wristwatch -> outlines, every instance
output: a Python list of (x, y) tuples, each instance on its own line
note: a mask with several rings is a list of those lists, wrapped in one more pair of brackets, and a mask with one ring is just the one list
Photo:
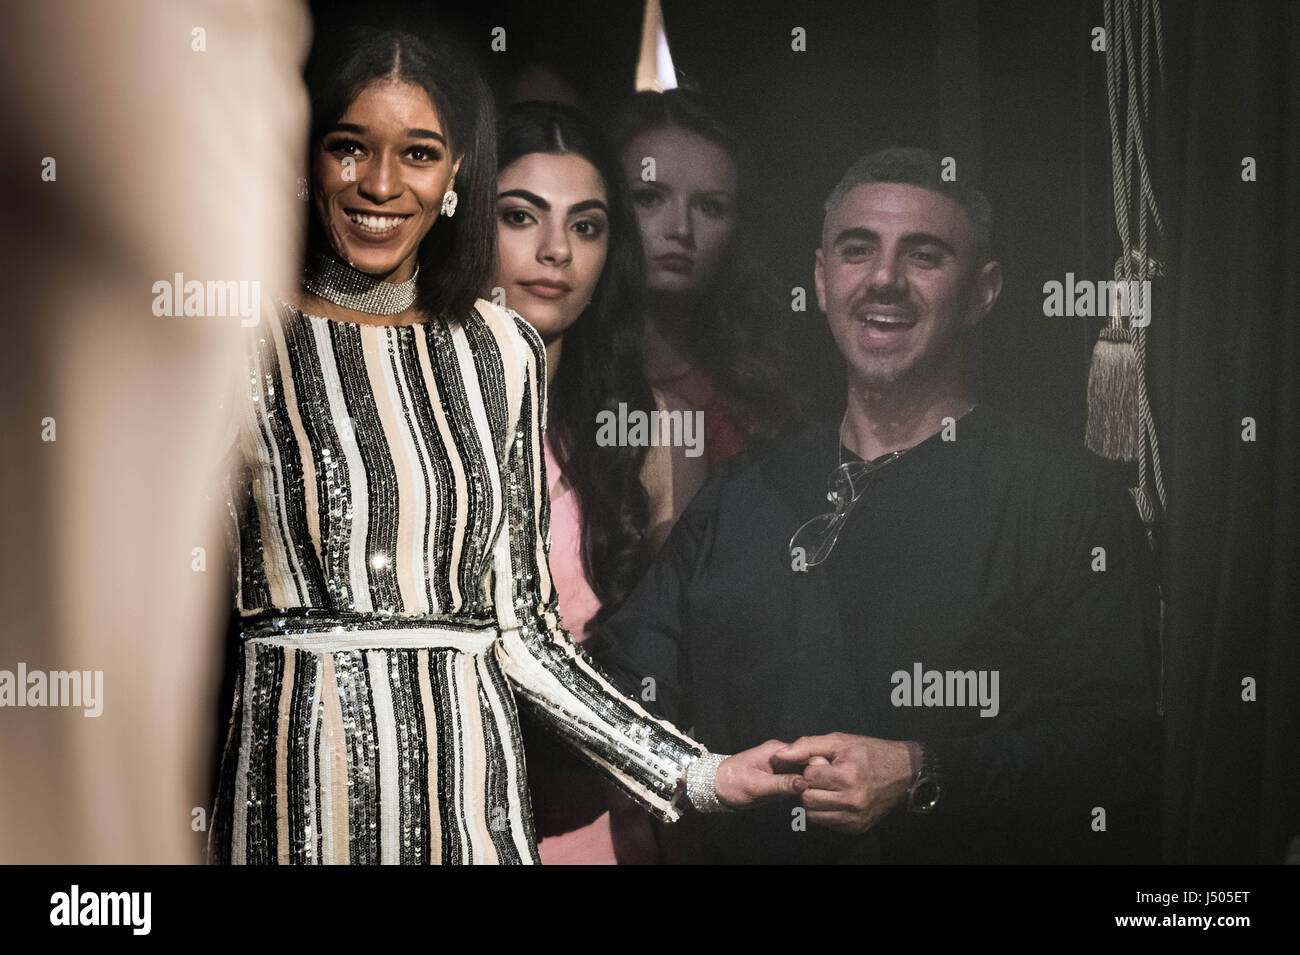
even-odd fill
[(941, 795), (940, 772), (938, 762), (929, 748), (922, 743), (920, 749), (922, 757), (921, 766), (908, 792), (907, 803), (907, 812), (921, 814), (933, 813), (938, 805)]

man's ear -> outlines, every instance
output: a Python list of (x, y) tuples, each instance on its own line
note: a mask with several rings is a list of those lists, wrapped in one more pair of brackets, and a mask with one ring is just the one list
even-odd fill
[(973, 282), (971, 307), (966, 322), (968, 327), (976, 327), (991, 310), (999, 297), (1003, 280), (1000, 264), (994, 260), (990, 260), (979, 269)]
[(826, 314), (825, 282), (825, 267), (823, 250), (819, 247), (815, 252), (815, 268), (814, 273), (816, 294), (820, 311)]

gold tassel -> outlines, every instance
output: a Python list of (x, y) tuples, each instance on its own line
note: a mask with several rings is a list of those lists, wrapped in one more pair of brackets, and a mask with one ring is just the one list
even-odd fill
[(1102, 329), (1092, 355), (1088, 384), (1088, 417), (1085, 444), (1097, 454), (1112, 460), (1132, 461), (1136, 459), (1138, 446), (1137, 379), (1138, 371), (1136, 357), (1129, 330), (1109, 325)]

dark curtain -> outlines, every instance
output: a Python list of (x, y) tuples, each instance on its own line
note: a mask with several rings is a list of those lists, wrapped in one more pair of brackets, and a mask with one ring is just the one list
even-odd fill
[[(1164, 563), (1169, 592), (1166, 650), (1165, 856), (1170, 863), (1281, 863), (1300, 829), (1300, 587), (1297, 559), (1298, 418), (1300, 225), (1300, 6), (1285, 1), (1166, 5), (1167, 104), (1161, 128), (1163, 203), (1172, 273), (1166, 281), (1168, 306), (1151, 324), (1153, 404), (1162, 431), (1170, 505)], [(1257, 161), (1257, 181), (1242, 181), (1243, 158)], [(1243, 701), (1243, 679), (1257, 682), (1256, 701)], [(1243, 441), (1243, 417), (1256, 423), (1255, 441)]]

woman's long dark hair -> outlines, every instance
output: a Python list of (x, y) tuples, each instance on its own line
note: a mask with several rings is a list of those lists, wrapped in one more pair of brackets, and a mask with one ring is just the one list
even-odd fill
[(640, 479), (647, 448), (597, 445), (597, 414), (607, 410), (617, 415), (621, 403), (631, 410), (653, 411), (654, 399), (643, 372), (641, 343), (643, 327), (638, 297), (644, 267), (637, 221), (618, 159), (611, 145), (579, 111), (556, 103), (522, 103), (505, 110), (500, 123), (498, 165), (503, 170), (522, 157), (535, 153), (576, 155), (590, 162), (604, 182), (610, 219), (606, 262), (589, 305), (564, 334), (562, 358), (549, 391), (548, 433), (560, 467), (578, 496), (583, 522), (581, 554), (585, 573), (602, 606), (601, 618), (614, 610), (644, 573), (650, 556), (646, 535), (649, 519), (648, 495)]
[[(391, 29), (352, 27), (317, 39), (304, 70), (311, 103), (311, 145), (314, 149), (329, 128), (338, 122), (363, 89), (375, 80), (396, 80), (417, 86), (427, 93), (444, 126), (452, 156), (462, 161), (454, 181), (459, 203), (454, 218), (440, 216), (422, 242), (418, 254), (417, 306), (427, 314), (457, 320), (465, 318), (495, 271), (496, 242), (495, 219), (496, 143), (494, 109), (487, 87), (472, 62), (441, 41)], [(321, 248), (325, 240), (320, 223), (310, 215), (308, 245)]]
[(788, 335), (793, 323), (780, 320), (789, 313), (789, 304), (772, 285), (770, 270), (764, 268), (750, 245), (754, 231), (752, 158), (744, 143), (692, 90), (637, 93), (623, 105), (616, 120), (615, 137), (620, 151), (642, 133), (669, 126), (690, 131), (718, 145), (730, 156), (737, 170), (736, 230), (712, 286), (699, 303), (694, 322), (668, 330), (689, 361), (707, 370), (729, 404), (747, 418), (755, 438), (773, 437), (788, 432), (808, 418), (812, 403), (807, 391), (786, 385), (800, 347)]

